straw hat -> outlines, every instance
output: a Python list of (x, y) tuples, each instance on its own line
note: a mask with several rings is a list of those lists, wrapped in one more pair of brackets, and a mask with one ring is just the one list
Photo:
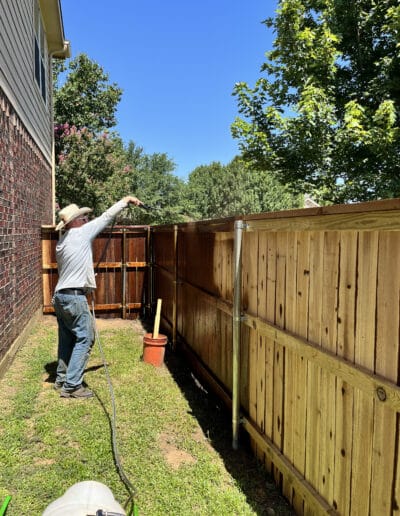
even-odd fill
[(59, 230), (65, 227), (69, 223), (78, 217), (85, 214), (92, 212), (92, 209), (87, 207), (80, 208), (75, 204), (70, 204), (59, 211), (58, 215), (61, 220), (58, 224), (55, 229)]

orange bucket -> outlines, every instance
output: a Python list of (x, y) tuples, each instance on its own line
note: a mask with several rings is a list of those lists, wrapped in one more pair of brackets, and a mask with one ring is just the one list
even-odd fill
[(151, 364), (156, 367), (161, 367), (164, 361), (165, 349), (168, 339), (166, 335), (158, 334), (157, 338), (153, 338), (153, 333), (146, 333), (143, 340), (144, 345), (143, 354), (143, 361), (147, 363)]

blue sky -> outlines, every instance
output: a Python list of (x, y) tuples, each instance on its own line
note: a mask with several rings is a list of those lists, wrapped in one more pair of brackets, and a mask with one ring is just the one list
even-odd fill
[(275, 12), (277, 0), (207, 0), (197, 1), (185, 0), (117, 0), (111, 1), (62, 0), (62, 6), (65, 36), (71, 43), (72, 57), (84, 52), (109, 74), (109, 79), (123, 89), (123, 95), (117, 111), (118, 124), (116, 128), (126, 144), (131, 140), (143, 148), (146, 154), (165, 153), (177, 164), (174, 174), (185, 179), (195, 167), (217, 161), (226, 164), (238, 153), (237, 142), (231, 138), (230, 125), (238, 114), (236, 99), (232, 95), (234, 84), (242, 80), (253, 86), (259, 76), (265, 53), (272, 48), (274, 34), (260, 22)]

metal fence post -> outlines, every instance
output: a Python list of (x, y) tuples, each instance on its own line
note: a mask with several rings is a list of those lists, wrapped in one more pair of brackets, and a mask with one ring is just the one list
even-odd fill
[(242, 236), (244, 225), (243, 220), (236, 220), (234, 227), (234, 250), (233, 285), (234, 289), (233, 294), (233, 329), (232, 333), (233, 347), (232, 374), (232, 446), (234, 450), (238, 449), (240, 418), (240, 349), (241, 327), (241, 292), (242, 284), (241, 280), (242, 272), (242, 262), (241, 258), (242, 240)]

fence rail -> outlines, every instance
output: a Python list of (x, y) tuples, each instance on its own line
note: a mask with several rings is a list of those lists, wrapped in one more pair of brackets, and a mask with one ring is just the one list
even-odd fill
[(393, 200), (242, 217), (241, 260), (239, 272), (234, 267), (235, 219), (152, 228), (155, 297), (163, 297), (163, 320), (188, 354), (192, 362), (227, 402), (232, 404), (234, 369), (233, 343), (235, 272), (240, 275), (240, 370), (238, 387), (243, 427), (251, 436), (255, 452), (299, 514), (390, 515), (400, 508), (399, 414), (400, 410), (399, 368), (400, 302), (400, 200)]

